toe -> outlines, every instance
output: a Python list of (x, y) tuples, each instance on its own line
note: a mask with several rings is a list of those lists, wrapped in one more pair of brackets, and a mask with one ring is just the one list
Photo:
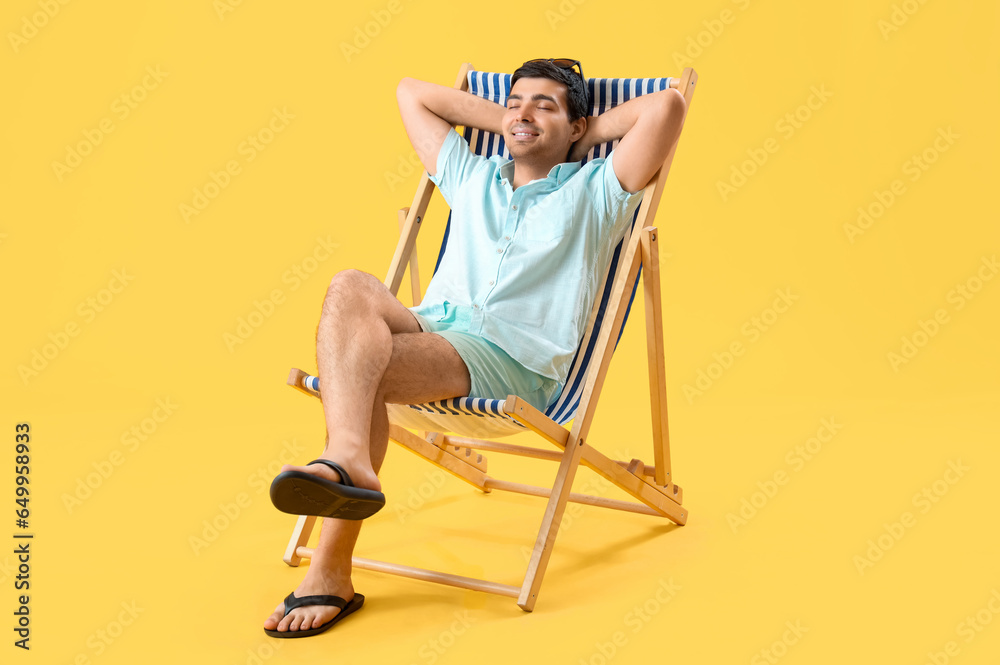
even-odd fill
[(341, 612), (337, 607), (325, 606), (322, 612), (317, 613), (312, 622), (312, 627), (317, 628), (330, 621)]
[(300, 625), (302, 621), (301, 613), (297, 613), (293, 611), (290, 617), (290, 622), (288, 625), (288, 631), (295, 631), (299, 630)]
[(311, 606), (295, 608), (286, 614), (284, 603), (280, 603), (270, 617), (264, 621), (264, 628), (270, 630), (276, 630), (280, 632), (291, 632), (310, 629), (319, 627), (333, 619), (341, 610), (334, 606)]
[(278, 605), (275, 611), (264, 621), (264, 628), (270, 630), (276, 630), (284, 617), (284, 603)]

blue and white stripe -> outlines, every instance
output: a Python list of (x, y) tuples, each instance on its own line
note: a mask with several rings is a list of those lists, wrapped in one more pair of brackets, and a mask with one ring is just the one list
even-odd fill
[[(671, 77), (661, 78), (613, 79), (588, 79), (587, 84), (591, 102), (590, 115), (599, 115), (619, 104), (641, 95), (665, 89), (670, 86)], [(470, 71), (468, 75), (469, 91), (473, 94), (504, 106), (510, 91), (510, 74), (493, 73)], [(466, 128), (464, 135), (470, 146), (476, 153), (487, 157), (498, 155), (509, 158), (502, 136), (476, 129)], [(583, 163), (595, 158), (605, 158), (617, 144), (616, 140), (593, 147)]]
[[(504, 412), (505, 400), (480, 398), (460, 397), (417, 405), (386, 404), (390, 422), (406, 427), (441, 432), (459, 432), (464, 435), (478, 437), (511, 435), (526, 428)], [(306, 375), (302, 380), (303, 387), (317, 396), (320, 394), (320, 382), (318, 376)]]

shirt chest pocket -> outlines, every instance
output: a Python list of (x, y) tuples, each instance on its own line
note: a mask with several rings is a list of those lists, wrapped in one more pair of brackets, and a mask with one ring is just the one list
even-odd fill
[(560, 241), (572, 232), (572, 219), (567, 219), (564, 213), (563, 215), (541, 216), (534, 216), (528, 219), (522, 220), (519, 233), (523, 241), (529, 243), (556, 243)]
[(528, 242), (552, 244), (563, 240), (568, 236), (577, 235), (581, 215), (579, 208), (587, 203), (578, 193), (570, 192), (565, 188), (542, 197), (530, 208), (519, 222), (519, 232), (523, 241)]

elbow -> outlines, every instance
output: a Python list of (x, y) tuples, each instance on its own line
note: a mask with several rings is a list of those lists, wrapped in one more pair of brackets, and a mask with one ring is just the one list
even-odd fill
[(643, 110), (641, 115), (637, 120), (636, 124), (642, 124), (644, 132), (648, 132), (654, 135), (664, 135), (674, 138), (682, 126), (686, 111), (686, 101), (683, 95), (675, 89), (669, 88), (648, 96), (648, 104)]
[(673, 88), (666, 88), (660, 98), (660, 106), (663, 113), (669, 118), (678, 120), (682, 120), (686, 112), (687, 103), (682, 93)]
[(687, 103), (682, 93), (674, 89), (668, 89), (663, 91), (657, 110), (657, 120), (660, 130), (667, 136), (669, 144), (673, 144), (676, 140), (680, 133), (686, 113)]
[(399, 82), (396, 89), (396, 95), (397, 101), (401, 103), (412, 94), (414, 79), (410, 77), (404, 77)]
[(428, 98), (428, 83), (411, 77), (405, 77), (400, 80), (397, 86), (396, 92), (397, 104), (400, 109), (426, 107), (426, 103)]

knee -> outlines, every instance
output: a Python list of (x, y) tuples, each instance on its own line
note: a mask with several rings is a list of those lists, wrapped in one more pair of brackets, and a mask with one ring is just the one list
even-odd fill
[(346, 269), (337, 273), (331, 280), (328, 291), (347, 289), (348, 290), (355, 290), (363, 288), (370, 288), (373, 282), (380, 282), (375, 276), (363, 271), (355, 269)]
[(373, 288), (374, 282), (378, 282), (377, 278), (370, 274), (356, 269), (347, 269), (337, 273), (331, 280), (326, 293), (324, 304), (324, 308), (347, 301), (355, 301), (362, 297)]

